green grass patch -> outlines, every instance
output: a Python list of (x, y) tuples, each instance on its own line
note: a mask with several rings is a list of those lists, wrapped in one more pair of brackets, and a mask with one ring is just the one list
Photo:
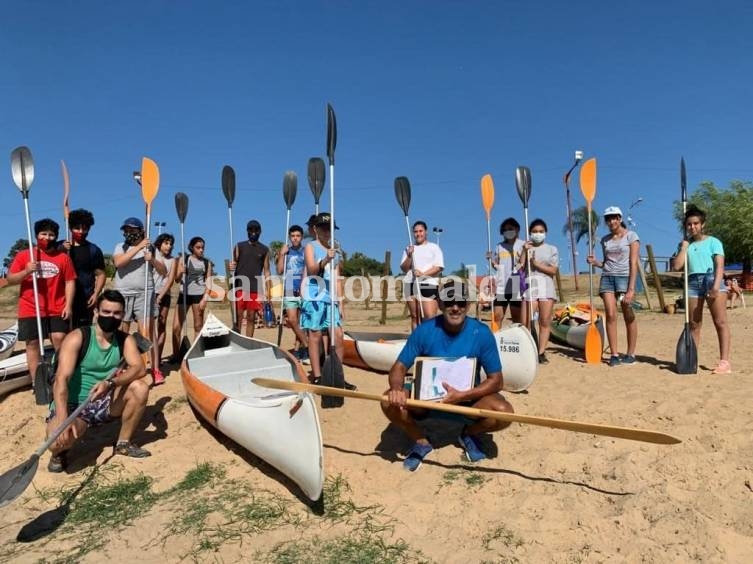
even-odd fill
[(278, 544), (273, 550), (265, 554), (257, 553), (254, 560), (261, 563), (278, 564), (340, 564), (346, 562), (352, 564), (385, 564), (426, 563), (431, 562), (414, 550), (401, 538), (392, 543), (386, 542), (381, 538), (370, 535), (356, 534), (342, 536), (332, 539), (326, 540), (318, 538)]

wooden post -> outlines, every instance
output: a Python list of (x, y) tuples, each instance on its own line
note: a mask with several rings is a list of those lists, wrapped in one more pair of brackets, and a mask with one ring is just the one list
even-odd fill
[[(386, 325), (387, 309), (388, 283), (386, 279), (381, 281), (381, 315), (379, 323), (381, 325)], [(385, 253), (385, 257), (382, 274), (386, 278), (390, 272), (391, 253), (388, 249)]]
[(654, 284), (657, 291), (661, 312), (665, 310), (665, 302), (663, 292), (659, 275), (657, 269), (652, 247), (649, 243), (646, 247), (647, 252), (649, 261), (654, 279)]
[[(366, 310), (370, 310), (371, 291), (372, 291), (370, 283), (366, 291), (366, 295), (364, 301)], [(364, 291), (364, 281), (366, 280), (366, 276), (364, 268), (361, 268), (361, 288), (362, 294)]]
[(565, 295), (562, 288), (562, 284), (561, 277), (559, 269), (557, 269), (555, 275), (559, 299), (560, 302), (566, 302)]
[(647, 281), (645, 271), (642, 261), (639, 256), (638, 263), (638, 272), (640, 277), (644, 292), (645, 297), (647, 302), (647, 306), (650, 312), (652, 308), (650, 300)]

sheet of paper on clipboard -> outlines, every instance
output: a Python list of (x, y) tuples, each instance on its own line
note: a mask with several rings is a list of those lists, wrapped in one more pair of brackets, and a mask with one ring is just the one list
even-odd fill
[(466, 391), (473, 387), (476, 368), (476, 359), (467, 357), (449, 358), (420, 357), (416, 360), (415, 381), (414, 391), (416, 399), (431, 401), (441, 399), (448, 393), (442, 384), (446, 382), (450, 386), (460, 391)]

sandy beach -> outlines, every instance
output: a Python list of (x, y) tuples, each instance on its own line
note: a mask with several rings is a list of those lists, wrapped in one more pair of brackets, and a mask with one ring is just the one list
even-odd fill
[[(401, 461), (409, 441), (389, 425), (374, 402), (348, 399), (342, 409), (320, 411), (327, 480), (323, 507), (311, 507), (294, 485), (268, 466), (208, 428), (189, 407), (177, 371), (171, 372), (165, 385), (152, 390), (146, 415), (135, 440), (154, 454), (143, 461), (112, 456), (113, 424), (89, 436), (75, 448), (69, 473), (54, 475), (46, 471), (48, 455), (44, 455), (33, 483), (18, 500), (0, 510), (0, 562), (127, 562), (328, 562), (748, 562), (753, 550), (753, 407), (745, 392), (753, 388), (753, 355), (749, 354), (753, 308), (728, 310), (733, 342), (732, 375), (716, 376), (710, 373), (718, 358), (716, 336), (707, 311), (699, 355), (699, 374), (679, 377), (672, 369), (683, 316), (639, 311), (638, 364), (614, 368), (586, 365), (577, 350), (551, 344), (548, 364), (540, 367), (535, 383), (524, 393), (506, 395), (518, 413), (658, 430), (682, 438), (680, 445), (662, 446), (517, 424), (484, 440), (493, 457), (476, 464), (467, 463), (455, 441), (458, 425), (434, 420), (426, 424), (435, 450), (415, 474), (403, 471)], [(1, 471), (24, 461), (43, 440), (44, 408), (35, 406), (28, 387), (0, 399)], [(390, 305), (387, 327), (379, 326), (377, 308), (351, 304), (346, 311), (346, 330), (407, 331), (409, 324), (399, 304)], [(346, 367), (346, 378), (368, 393), (382, 393), (387, 375)], [(65, 521), (55, 529), (41, 521), (63, 513), (54, 511), (76, 488)], [(13, 289), (3, 289), (2, 328), (14, 321)], [(262, 329), (255, 336), (274, 341), (277, 330)], [(228, 322), (228, 307), (213, 305), (213, 312)], [(16, 538), (36, 532), (43, 536), (31, 542), (18, 542)], [(283, 345), (293, 344), (288, 330)], [(624, 347), (624, 326), (618, 328)]]

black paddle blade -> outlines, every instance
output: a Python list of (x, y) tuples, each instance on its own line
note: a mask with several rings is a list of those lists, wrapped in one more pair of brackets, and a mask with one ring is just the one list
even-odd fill
[(38, 366), (34, 378), (33, 388), (36, 404), (37, 405), (49, 405), (52, 400), (52, 393), (50, 383), (51, 367), (47, 361), (43, 359)]
[(11, 165), (12, 175), (14, 182), (23, 195), (26, 195), (34, 179), (34, 165), (30, 150), (25, 146), (20, 146), (13, 150), (11, 154)]
[(689, 374), (696, 374), (698, 365), (697, 350), (689, 325), (686, 323), (683, 331), (678, 341), (676, 351), (676, 373), (684, 375)]
[(39, 456), (35, 452), (29, 459), (6, 472), (0, 478), (0, 507), (4, 506), (16, 499), (28, 486), (36, 474), (39, 460)]
[(308, 180), (311, 191), (314, 197), (315, 203), (318, 206), (325, 182), (325, 164), (322, 158), (315, 157), (309, 159), (308, 166)]
[(178, 353), (177, 354), (177, 361), (180, 363), (184, 359), (190, 348), (190, 342), (187, 336), (184, 336), (181, 341)]
[(185, 223), (186, 218), (188, 210), (189, 203), (189, 199), (187, 195), (183, 192), (179, 192), (175, 194), (175, 205), (176, 211), (179, 221), (181, 224)]
[(529, 168), (525, 166), (519, 166), (516, 170), (516, 188), (519, 196), (524, 207), (527, 209), (531, 191), (531, 172)]
[(682, 202), (687, 202), (687, 191), (686, 172), (686, 168), (685, 164), (684, 157), (681, 157), (680, 170), (681, 195)]
[(292, 208), (296, 198), (297, 192), (297, 173), (290, 171), (285, 173), (283, 181), (283, 195), (286, 207), (289, 211)]
[[(321, 385), (344, 389), (345, 385), (345, 381), (343, 367), (341, 362), (335, 351), (334, 347), (330, 347), (329, 352), (324, 362), (322, 369), (322, 374)], [(332, 408), (338, 408), (344, 405), (344, 397), (326, 396), (323, 395), (321, 399), (321, 405), (323, 409)]]
[(236, 179), (234, 170), (230, 165), (224, 165), (222, 172), (222, 191), (229, 207), (232, 207), (234, 201), (236, 189)]
[(396, 177), (394, 181), (395, 195), (398, 203), (403, 211), (404, 215), (408, 217), (411, 198), (411, 189), (409, 181), (407, 177), (402, 176), (400, 177)]
[(337, 129), (335, 113), (333, 107), (328, 102), (327, 107), (327, 154), (330, 166), (334, 166), (335, 162), (335, 150), (337, 142)]

